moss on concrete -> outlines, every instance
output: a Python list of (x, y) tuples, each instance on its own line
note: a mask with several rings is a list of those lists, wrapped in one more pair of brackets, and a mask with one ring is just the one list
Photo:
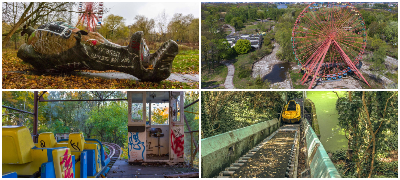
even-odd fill
[(223, 171), (226, 166), (227, 168), (230, 164), (235, 162), (240, 157), (247, 152), (253, 147), (271, 134), (279, 128), (279, 123), (278, 119), (275, 119), (263, 122), (242, 128), (231, 131), (201, 140), (201, 164), (202, 178), (209, 178), (217, 176), (219, 172)]
[(305, 105), (307, 112), (311, 112), (312, 114), (312, 127), (315, 133), (316, 133), (319, 139), (321, 136), (319, 128), (318, 120), (316, 112), (316, 109), (314, 104), (311, 100), (307, 98), (305, 102)]

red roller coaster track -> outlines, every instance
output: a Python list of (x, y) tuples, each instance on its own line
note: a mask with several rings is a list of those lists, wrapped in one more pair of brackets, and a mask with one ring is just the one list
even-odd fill
[(365, 49), (367, 37), (364, 20), (358, 11), (349, 3), (326, 3), (311, 3), (300, 13), (294, 25), (292, 33), (292, 45), (294, 50), (295, 58), (302, 66), (304, 74), (301, 80), (303, 85), (309, 78), (313, 78), (308, 88), (312, 88), (314, 81), (327, 80), (336, 80), (348, 76), (349, 73), (353, 73), (361, 79), (361, 78), (369, 85), (357, 68), (359, 64)]

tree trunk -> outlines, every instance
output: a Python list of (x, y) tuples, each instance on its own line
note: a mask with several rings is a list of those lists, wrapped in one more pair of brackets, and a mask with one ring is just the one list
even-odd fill
[(31, 14), (27, 17), (25, 17), (30, 9), (32, 8), (34, 3), (32, 1), (27, 8), (26, 8), (24, 12), (21, 16), (18, 22), (15, 24), (14, 25), (12, 29), (3, 40), (2, 43), (4, 48), (5, 46), (6, 48), (6, 45), (11, 38), (11, 37), (17, 30), (22, 24), (23, 23), (31, 16), (33, 15)]

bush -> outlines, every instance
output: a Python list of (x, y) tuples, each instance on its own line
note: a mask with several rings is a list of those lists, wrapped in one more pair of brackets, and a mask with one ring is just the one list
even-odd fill
[(244, 54), (248, 53), (251, 49), (251, 44), (249, 40), (239, 39), (236, 43), (234, 47), (235, 50), (237, 54)]
[(256, 52), (258, 59), (261, 58), (266, 55), (264, 49), (264, 48), (257, 50)]
[(260, 76), (259, 75), (256, 79), (255, 84), (258, 86), (263, 86), (264, 84), (264, 82)]
[(378, 50), (373, 53), (372, 58), (373, 63), (372, 68), (376, 70), (381, 70), (385, 69), (385, 64), (384, 64), (386, 56), (386, 47), (384, 46), (380, 46)]
[(344, 160), (346, 159), (346, 150), (339, 150), (332, 153), (332, 158), (331, 158), (333, 161)]
[(257, 60), (258, 58), (256, 51), (255, 53), (251, 53), (249, 57), (251, 61), (252, 60)]
[(272, 48), (271, 48), (267, 46), (263, 46), (260, 51), (261, 51), (264, 56), (270, 54), (272, 52)]
[(263, 46), (267, 46), (271, 45), (271, 39), (269, 37), (265, 37), (263, 42)]

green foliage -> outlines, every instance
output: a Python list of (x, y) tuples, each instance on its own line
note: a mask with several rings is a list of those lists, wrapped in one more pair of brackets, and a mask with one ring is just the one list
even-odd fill
[(388, 9), (389, 8), (388, 4), (385, 4), (375, 3), (373, 7), (375, 9)]
[(375, 37), (367, 37), (367, 43), (368, 41), (366, 48), (367, 49), (373, 51), (377, 50), (380, 47), (386, 46), (385, 40), (384, 42), (382, 39), (380, 39), (378, 35), (373, 36)]
[(177, 41), (188, 43), (186, 42), (198, 43), (198, 32), (199, 20), (194, 18), (193, 14), (184, 15), (181, 13), (175, 13), (172, 18), (168, 25), (168, 37)]
[(293, 19), (292, 13), (285, 13), (279, 20), (280, 23), (275, 26), (276, 30), (275, 37), (276, 41), (280, 44), (281, 48), (280, 49), (277, 53), (277, 57), (282, 60), (293, 61), (295, 61), (293, 52), (293, 48), (291, 42), (292, 26), (294, 22), (294, 17)]
[(233, 17), (230, 22), (230, 23), (235, 29), (239, 29), (243, 27), (243, 22), (241, 18), (239, 17)]
[(231, 14), (227, 14), (225, 17), (225, 22), (228, 24), (230, 24), (232, 19), (233, 19), (233, 15)]
[(111, 102), (113, 103), (108, 103), (100, 109), (100, 108), (92, 110), (89, 115), (89, 119), (85, 122), (86, 126), (91, 127), (90, 130), (89, 136), (96, 136), (100, 141), (109, 142), (116, 142), (117, 144), (121, 144), (126, 141), (126, 137), (128, 133), (127, 128), (127, 123), (126, 119), (128, 115), (127, 112), (127, 102)]
[(297, 98), (303, 98), (303, 92), (301, 91), (287, 91), (287, 100), (293, 100)]
[(252, 72), (251, 69), (244, 68), (240, 68), (239, 71), (238, 77), (242, 79), (245, 78), (250, 77)]
[(265, 36), (264, 37), (263, 42), (263, 46), (269, 46), (271, 44), (271, 40), (267, 35)]
[(398, 22), (396, 21), (390, 21), (388, 25), (384, 28), (384, 33), (386, 37), (386, 40), (390, 42), (394, 45), (397, 45), (398, 43)]
[[(103, 141), (116, 143), (122, 146), (123, 137), (127, 136), (127, 107), (126, 102), (93, 102), (95, 101), (83, 102), (57, 102), (39, 103), (38, 114), (38, 133), (47, 132), (60, 133), (83, 132), (86, 138), (97, 138)], [(46, 100), (87, 99), (126, 98), (126, 94), (120, 91), (115, 92), (111, 91), (99, 92), (94, 92), (86, 91), (82, 92), (70, 91), (51, 91), (44, 94), (43, 97)], [(33, 92), (23, 91), (15, 91), (11, 92), (3, 92), (3, 105), (5, 105), (28, 111), (33, 113)], [(18, 113), (7, 116), (3, 116), (3, 125), (26, 125), (33, 133), (32, 125), (33, 115)], [(3, 108), (3, 113), (15, 113), (15, 111), (11, 111), (7, 109)]]
[(384, 22), (378, 23), (380, 22), (373, 21), (369, 27), (368, 30), (368, 36), (374, 37), (376, 34), (379, 38), (384, 32), (385, 27), (386, 29), (386, 23)]
[(386, 51), (386, 47), (384, 46), (380, 46), (378, 50), (374, 52), (372, 57), (373, 65), (371, 67), (375, 70), (380, 71), (385, 69), (385, 65)]
[(251, 61), (252, 59), (253, 61), (258, 59), (258, 57), (256, 53), (251, 53), (249, 57), (250, 57)]
[(234, 47), (235, 50), (237, 54), (244, 54), (248, 53), (251, 49), (251, 44), (249, 40), (241, 39), (239, 39), (236, 43)]
[(349, 139), (348, 148), (353, 151), (346, 153), (346, 161), (350, 162), (346, 165), (349, 169), (345, 175), (354, 174), (358, 177), (367, 177), (379, 173), (377, 168), (373, 168), (373, 160), (379, 163), (379, 155), (398, 150), (398, 145), (398, 117), (397, 113), (398, 107), (398, 92), (369, 91), (367, 92), (349, 92), (348, 97), (340, 97), (337, 101), (336, 108), (339, 114), (339, 126), (346, 131), (346, 138)]
[[(185, 132), (189, 132), (189, 128), (187, 127), (189, 126), (191, 131), (198, 131), (199, 129), (199, 114), (200, 110), (199, 103), (195, 103), (185, 109), (185, 114), (187, 125), (185, 122)], [(184, 146), (185, 152), (184, 151), (185, 156), (184, 157), (186, 162), (190, 162), (190, 160), (191, 154), (190, 156), (191, 140), (190, 133), (185, 133), (185, 138), (184, 142), (185, 142)], [(189, 91), (185, 92), (185, 100), (184, 102), (185, 106), (195, 101), (195, 100), (199, 100), (199, 92), (192, 91)], [(198, 168), (199, 166), (199, 151), (194, 157), (194, 161), (193, 166)], [(199, 145), (199, 132), (193, 132), (193, 138), (196, 143), (197, 141), (197, 147), (201, 147)]]
[(195, 49), (196, 50), (180, 50), (178, 55), (175, 58), (172, 64), (172, 72), (179, 73), (198, 73), (199, 71), (199, 50)]
[(346, 160), (346, 150), (337, 150), (339, 151), (332, 152), (332, 155), (331, 160), (333, 161)]
[(201, 108), (202, 138), (206, 138), (229, 131), (272, 119), (278, 117), (277, 113), (281, 110), (283, 103), (281, 96), (283, 92), (265, 91), (203, 91), (201, 97)]
[(99, 33), (103, 35), (105, 38), (109, 39), (114, 40), (122, 38), (125, 38), (129, 36), (129, 28), (125, 25), (124, 21), (126, 20), (123, 17), (111, 14), (104, 19), (104, 23), (99, 30)]

